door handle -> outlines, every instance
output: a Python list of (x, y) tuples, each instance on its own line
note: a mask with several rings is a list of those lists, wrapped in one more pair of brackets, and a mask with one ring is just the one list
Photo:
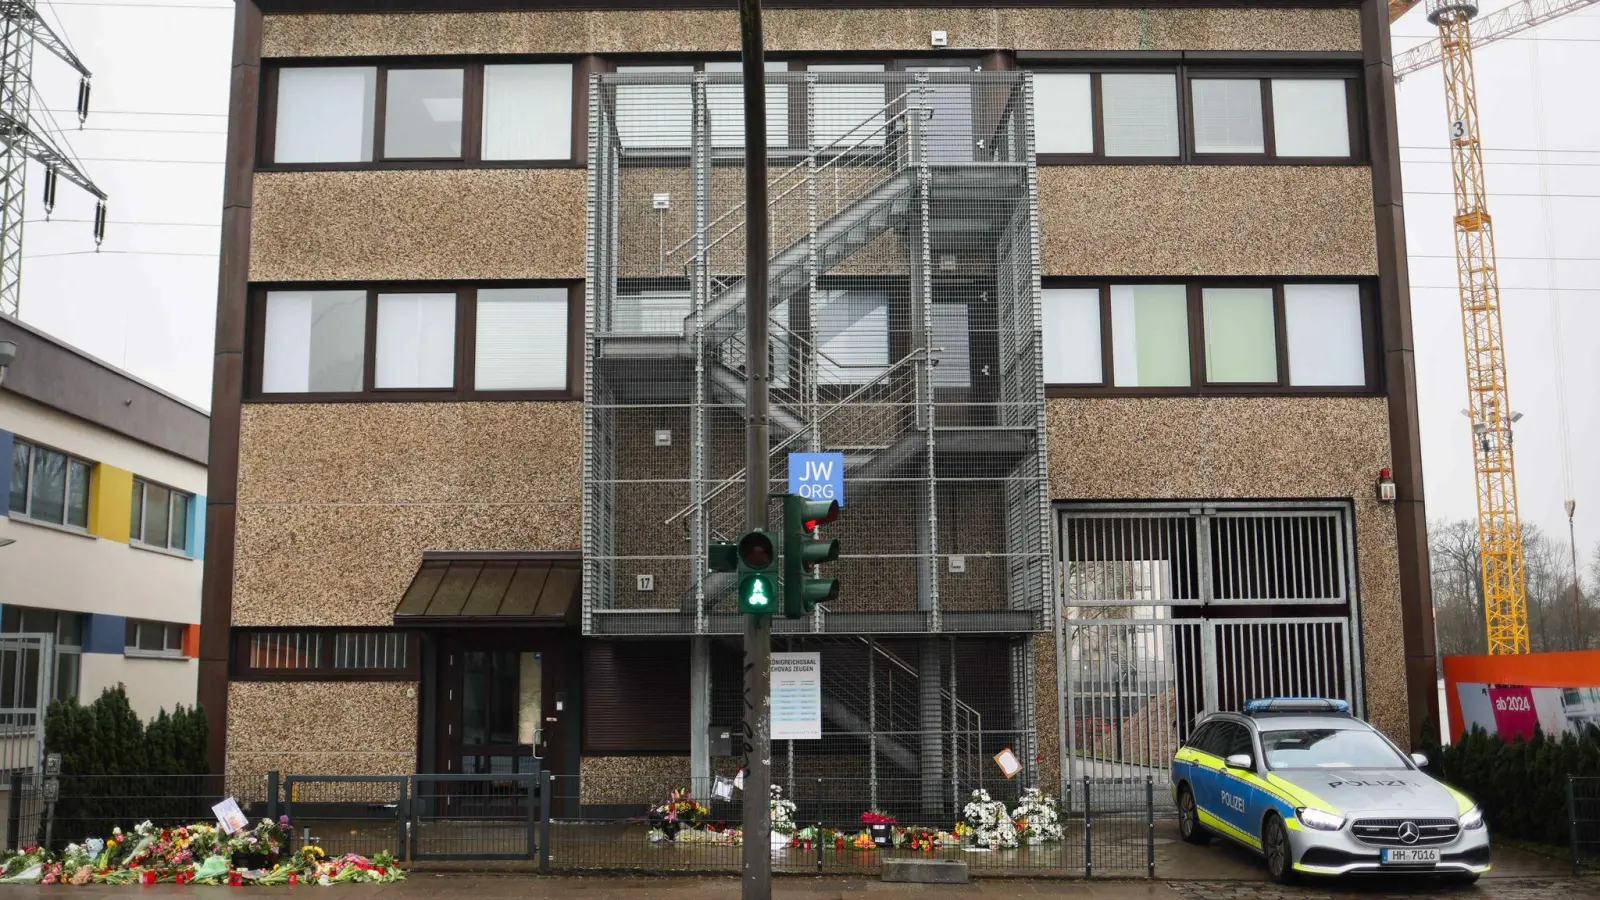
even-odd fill
[(539, 747), (543, 742), (543, 727), (536, 727), (532, 747), (532, 758), (542, 760), (542, 755), (539, 751)]

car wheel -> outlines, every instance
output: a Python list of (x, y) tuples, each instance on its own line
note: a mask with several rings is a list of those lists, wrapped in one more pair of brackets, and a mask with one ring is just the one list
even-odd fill
[(1293, 855), (1286, 827), (1280, 817), (1271, 814), (1265, 821), (1262, 832), (1262, 850), (1270, 876), (1276, 882), (1282, 884), (1290, 884), (1295, 881), (1296, 873), (1293, 867)]
[(1188, 785), (1180, 785), (1178, 800), (1178, 823), (1180, 835), (1185, 842), (1197, 845), (1204, 845), (1210, 842), (1210, 833), (1199, 823), (1197, 807), (1192, 791)]

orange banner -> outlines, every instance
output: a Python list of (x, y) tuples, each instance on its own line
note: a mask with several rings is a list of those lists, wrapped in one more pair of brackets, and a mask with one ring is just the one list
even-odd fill
[(1515, 737), (1531, 737), (1535, 726), (1550, 736), (1577, 731), (1586, 724), (1600, 725), (1600, 651), (1572, 651), (1515, 655), (1450, 656), (1443, 659), (1446, 704), (1452, 741), (1458, 741), (1467, 728), (1476, 725), (1509, 740)]

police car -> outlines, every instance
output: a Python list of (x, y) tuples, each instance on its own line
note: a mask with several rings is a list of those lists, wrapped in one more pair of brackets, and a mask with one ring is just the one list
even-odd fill
[(1262, 853), (1273, 879), (1285, 884), (1298, 874), (1407, 873), (1437, 874), (1468, 884), (1490, 868), (1489, 838), (1481, 812), (1468, 797), (1423, 773), (1426, 757), (1405, 754), (1377, 730), (1350, 715), (1344, 700), (1277, 698), (1247, 702), (1244, 713), (1218, 713), (1205, 717), (1173, 757), (1171, 776), (1182, 838), (1202, 845), (1218, 834)]

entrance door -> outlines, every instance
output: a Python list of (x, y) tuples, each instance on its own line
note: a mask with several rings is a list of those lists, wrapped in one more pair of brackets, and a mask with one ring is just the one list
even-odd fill
[(436, 772), (448, 774), (501, 774), (534, 773), (546, 768), (556, 775), (571, 775), (566, 725), (578, 722), (565, 687), (566, 636), (564, 631), (528, 629), (503, 633), (472, 631), (444, 638), (440, 641)]

